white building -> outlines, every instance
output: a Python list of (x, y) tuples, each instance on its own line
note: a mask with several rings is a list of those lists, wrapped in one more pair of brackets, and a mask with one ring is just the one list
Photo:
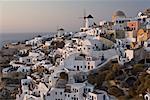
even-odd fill
[(125, 30), (126, 26), (127, 26), (127, 22), (129, 22), (130, 18), (117, 18), (114, 23), (113, 29), (116, 30)]
[(131, 18), (127, 18), (124, 12), (122, 11), (117, 11), (115, 12), (114, 12), (112, 16), (112, 20), (114, 23), (113, 29), (116, 30), (124, 30), (127, 25), (127, 22), (131, 20)]
[(130, 62), (134, 57), (134, 50), (131, 50), (127, 49), (128, 50), (125, 50), (126, 57)]
[(19, 53), (22, 55), (27, 54), (28, 50), (27, 49), (23, 49), (18, 51), (20, 52)]
[(57, 30), (57, 37), (60, 37), (65, 35), (64, 29), (62, 28), (61, 28)]
[(45, 54), (39, 51), (32, 51), (34, 52), (29, 52), (29, 55), (25, 57), (21, 57), (19, 58), (19, 62), (29, 64), (34, 64), (41, 60), (43, 60), (45, 55), (43, 55)]
[(38, 46), (42, 45), (42, 39), (44, 38), (40, 37), (35, 37), (34, 39), (27, 41), (26, 40), (26, 45)]
[(146, 21), (146, 29), (150, 29), (150, 18), (147, 18)]
[(37, 62), (33, 67), (32, 65), (32, 69), (37, 69), (38, 66), (42, 66), (47, 69), (49, 70), (50, 67), (52, 67), (52, 63), (51, 65), (50, 61), (46, 60), (44, 60)]
[(66, 84), (66, 87), (64, 88), (51, 88), (51, 90), (47, 93), (46, 100), (85, 100), (85, 97), (82, 95), (87, 92), (83, 91), (86, 89), (88, 89), (89, 91), (93, 91), (93, 88), (95, 87), (91, 86), (93, 87), (89, 86), (85, 85), (87, 84), (81, 83), (74, 83), (72, 84)]
[(86, 16), (85, 14), (84, 19), (84, 23), (85, 23), (84, 27), (80, 28), (81, 33), (82, 32), (85, 32), (89, 30), (89, 28), (90, 30), (93, 24), (93, 16), (91, 15)]
[(21, 57), (19, 58), (19, 62), (28, 64), (32, 64), (36, 62), (37, 60), (37, 58), (34, 58), (30, 56), (25, 56), (27, 57)]
[(31, 71), (31, 67), (19, 67), (17, 70), (17, 72), (26, 73), (30, 73)]
[(97, 67), (97, 65), (101, 63), (102, 61), (102, 57), (98, 58), (82, 54), (73, 54), (71, 55), (67, 58), (64, 60), (64, 66), (68, 69), (79, 71), (84, 71), (85, 72), (93, 69)]
[(8, 74), (14, 72), (16, 72), (18, 68), (19, 67), (15, 67), (12, 66), (5, 68), (2, 70), (3, 75), (4, 74)]
[(124, 63), (126, 63), (130, 61), (134, 58), (134, 50), (133, 49), (129, 50), (131, 49), (127, 49), (128, 41), (127, 43), (126, 39), (117, 39), (116, 42), (117, 40), (116, 46), (116, 50), (119, 57), (118, 60), (120, 64), (124, 65)]
[(50, 46), (52, 41), (47, 41), (44, 43), (46, 44), (44, 45), (49, 47)]
[(65, 100), (65, 93), (64, 95), (65, 89), (61, 88), (53, 88), (53, 86), (50, 90), (50, 92), (49, 90), (45, 96), (45, 100)]
[(76, 83), (72, 84), (67, 84), (66, 87), (66, 96), (65, 100), (71, 100), (73, 98), (76, 100), (83, 100), (83, 96), (85, 84), (81, 83)]
[(110, 100), (109, 96), (108, 96), (107, 92), (100, 90), (96, 90), (92, 92), (89, 92), (87, 95), (87, 96), (86, 100)]
[[(83, 95), (85, 95), (89, 92), (93, 92), (94, 88), (94, 86), (86, 82), (82, 83), (72, 83), (68, 84), (64, 83), (66, 84), (59, 83), (59, 85), (64, 85), (59, 87), (57, 86), (53, 86), (49, 85), (49, 83), (44, 82), (40, 82), (36, 83), (34, 79), (33, 81), (31, 77), (27, 77), (27, 79), (22, 79), (21, 82), (21, 90), (20, 92), (16, 97), (17, 100), (24, 100), (28, 99), (41, 100), (73, 100), (71, 99), (76, 100), (85, 100), (85, 96)], [(72, 74), (71, 72), (70, 74)]]
[(104, 49), (105, 45), (99, 40), (97, 39), (93, 39), (93, 38), (92, 36), (90, 40), (90, 38), (88, 39), (81, 40), (79, 43), (80, 46), (78, 47), (78, 51), (80, 51), (85, 54), (89, 54), (93, 52), (91, 51), (99, 51), (103, 49)]
[(30, 89), (29, 89), (31, 85), (32, 80), (30, 79), (21, 79), (21, 89), (23, 94), (29, 94), (30, 93)]

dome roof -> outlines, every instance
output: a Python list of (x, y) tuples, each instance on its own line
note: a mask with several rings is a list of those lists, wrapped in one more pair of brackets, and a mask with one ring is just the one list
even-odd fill
[(93, 18), (93, 16), (92, 15), (88, 15), (87, 18)]
[(126, 17), (125, 13), (124, 12), (119, 10), (119, 11), (114, 12), (113, 15), (115, 17)]

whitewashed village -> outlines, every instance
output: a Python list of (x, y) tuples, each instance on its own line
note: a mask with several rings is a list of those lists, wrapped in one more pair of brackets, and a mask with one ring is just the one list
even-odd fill
[[(8, 66), (6, 66), (2, 69), (2, 73), (4, 77), (11, 77), (13, 73), (20, 73), (25, 76), (19, 79), (19, 84), (16, 89), (17, 93), (15, 93), (14, 98), (17, 100), (150, 100), (150, 33), (150, 9), (147, 9), (141, 12), (140, 12), (134, 17), (129, 17), (122, 11), (117, 11), (113, 13), (112, 17), (112, 21), (106, 21), (94, 22), (94, 16), (90, 14), (83, 17), (84, 25), (79, 30), (79, 32), (67, 32), (61, 27), (58, 29), (56, 34), (51, 33), (47, 35), (35, 37), (22, 43), (13, 43), (4, 45), (3, 49), (7, 49), (14, 48), (20, 45), (25, 47), (17, 49), (13, 55), (16, 58), (10, 61)], [(1, 95), (6, 95), (9, 88), (3, 88), (3, 91)], [(9, 92), (14, 91), (10, 89)]]

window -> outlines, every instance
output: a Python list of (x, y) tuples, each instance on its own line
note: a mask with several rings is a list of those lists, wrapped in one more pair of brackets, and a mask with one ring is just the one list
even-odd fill
[(94, 97), (92, 95), (92, 100), (94, 100)]
[(88, 66), (88, 69), (90, 69), (90, 66)]
[(60, 92), (60, 95), (62, 95), (62, 92)]
[(70, 95), (67, 96), (70, 97)]
[(55, 95), (57, 95), (57, 92), (55, 92)]
[(85, 94), (86, 90), (84, 87), (84, 92)]
[(27, 59), (28, 62), (30, 62), (30, 59)]
[(86, 66), (85, 67), (86, 69)]
[(144, 17), (143, 19), (144, 23), (146, 20)]
[(106, 98), (105, 94), (104, 96), (103, 94), (103, 100), (107, 99)]

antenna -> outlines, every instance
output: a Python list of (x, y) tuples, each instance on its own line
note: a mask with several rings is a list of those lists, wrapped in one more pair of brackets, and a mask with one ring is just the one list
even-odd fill
[(93, 18), (92, 15), (87, 16), (86, 13), (86, 9), (84, 9), (83, 12), (83, 17), (79, 17), (79, 19), (83, 19), (83, 26), (86, 27), (87, 27), (88, 20), (86, 19)]
[(84, 8), (83, 15), (83, 19), (84, 19), (83, 24), (84, 28), (86, 25), (86, 18), (87, 18), (86, 14), (86, 10)]
[(56, 28), (57, 32), (59, 28), (59, 25), (57, 25)]
[(83, 13), (83, 17), (78, 17), (81, 19), (83, 19), (83, 26), (85, 27), (87, 15), (86, 17), (86, 10), (84, 8)]
[(83, 12), (84, 15), (83, 16), (85, 20), (87, 16), (86, 15), (86, 11), (85, 8)]

